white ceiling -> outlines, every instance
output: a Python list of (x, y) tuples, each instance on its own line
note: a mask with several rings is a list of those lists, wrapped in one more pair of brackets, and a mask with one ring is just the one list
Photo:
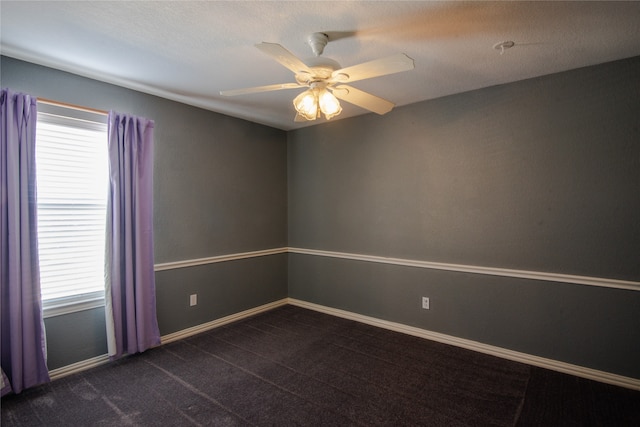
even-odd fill
[[(291, 101), (300, 90), (286, 90), (233, 97), (221, 97), (218, 91), (279, 83), (293, 82), (293, 73), (253, 46), (263, 41), (281, 44), (302, 59), (313, 56), (305, 38), (312, 32), (327, 32), (331, 40), (323, 55), (336, 60), (344, 67), (399, 53), (405, 53), (415, 60), (415, 70), (356, 82), (353, 86), (389, 100), (399, 106), (489, 86), (640, 55), (640, 2), (548, 2), (312, 1), (226, 1), (16, 2), (2, 0), (0, 4), (1, 31), (0, 48), (4, 55), (52, 67), (286, 130), (326, 122), (323, 118), (314, 122), (294, 123), (294, 111)], [(363, 109), (343, 103), (344, 112), (332, 121), (369, 112)], [(513, 41), (516, 45), (502, 54), (492, 46), (502, 41)]]

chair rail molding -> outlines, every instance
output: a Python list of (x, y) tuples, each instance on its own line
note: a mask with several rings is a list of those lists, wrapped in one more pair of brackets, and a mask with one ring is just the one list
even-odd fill
[(629, 290), (640, 291), (640, 282), (624, 280), (545, 272), (521, 270), (469, 265), (445, 263), (368, 255), (300, 248), (290, 247), (286, 251), (290, 253), (337, 258), (360, 261), (439, 270), (477, 274), (500, 276), (536, 280), (594, 286)]

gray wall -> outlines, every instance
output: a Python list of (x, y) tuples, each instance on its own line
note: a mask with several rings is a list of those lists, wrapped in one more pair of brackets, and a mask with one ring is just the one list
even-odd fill
[[(287, 244), (287, 197), (286, 134), (281, 131), (56, 70), (2, 57), (1, 70), (2, 86), (26, 92), (39, 97), (105, 110), (111, 109), (155, 119), (154, 206), (155, 262), (160, 263), (210, 257), (218, 255), (282, 247)], [(156, 273), (158, 321), (163, 335), (286, 297), (287, 291), (286, 253), (217, 265), (162, 271)], [(46, 319), (50, 370), (105, 353), (103, 308)], [(188, 307), (189, 296), (198, 292), (198, 306)]]
[[(396, 109), (386, 116), (368, 115), (287, 133), (84, 78), (2, 57), (2, 85), (59, 101), (146, 116), (156, 121), (155, 200), (156, 264), (286, 246), (441, 262), (634, 280), (640, 279), (640, 126), (639, 58), (558, 74), (453, 96)], [(177, 331), (287, 296), (579, 365), (640, 378), (640, 297), (638, 292), (569, 284), (431, 270), (295, 254), (283, 254), (231, 262), (156, 272), (158, 316), (162, 335)], [(102, 308), (46, 319), (51, 369), (105, 353)], [(431, 296), (432, 310), (419, 309), (419, 297)], [(188, 308), (188, 294), (199, 293), (199, 306)]]
[[(640, 57), (461, 94), (399, 108), (384, 116), (369, 115), (288, 132), (289, 202), (289, 246), (428, 261), (640, 281), (640, 59)], [(640, 378), (640, 292), (569, 284), (429, 270), (293, 254), (289, 258), (289, 296), (413, 326), (562, 361)], [(420, 308), (420, 296), (430, 296), (432, 308), (428, 312)]]

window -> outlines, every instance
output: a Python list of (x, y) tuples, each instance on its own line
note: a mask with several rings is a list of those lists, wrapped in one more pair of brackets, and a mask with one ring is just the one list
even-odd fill
[(108, 184), (107, 115), (40, 103), (36, 133), (36, 162), (38, 209), (38, 238), (42, 298), (45, 317), (104, 305), (104, 263), (106, 212)]

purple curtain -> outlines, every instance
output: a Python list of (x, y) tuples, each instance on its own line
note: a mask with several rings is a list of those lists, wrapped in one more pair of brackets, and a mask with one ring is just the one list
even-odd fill
[[(37, 98), (2, 88), (1, 96), (0, 149), (1, 210), (0, 214), (1, 310), (1, 366), (14, 392), (19, 394), (23, 389), (50, 381), (46, 363), (46, 350), (41, 301), (37, 238), (37, 210), (35, 152), (37, 113)], [(8, 391), (9, 387), (3, 387), (2, 394)]]
[(143, 351), (161, 343), (156, 314), (153, 239), (153, 179), (154, 121), (147, 119), (109, 112), (108, 139), (110, 182), (107, 216), (107, 244), (105, 261), (108, 352), (112, 358)]

